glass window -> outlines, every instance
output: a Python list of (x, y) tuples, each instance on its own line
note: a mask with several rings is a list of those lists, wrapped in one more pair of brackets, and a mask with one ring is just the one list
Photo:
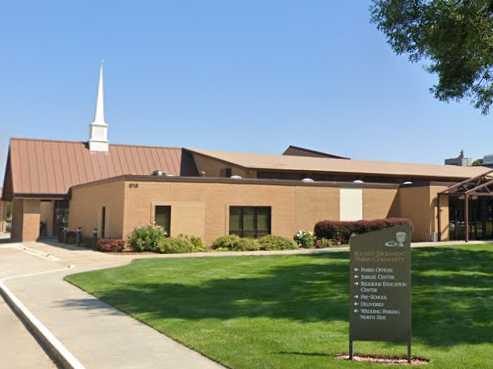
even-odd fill
[(258, 209), (257, 216), (257, 237), (261, 237), (265, 235), (270, 234), (271, 228), (271, 209), (269, 208), (263, 207), (265, 208), (256, 208)]
[(232, 168), (223, 168), (222, 170), (221, 168), (220, 175), (221, 177), (225, 177), (228, 178), (232, 176)]
[(233, 234), (238, 234), (240, 233), (242, 229), (241, 213), (241, 208), (237, 207), (231, 208), (230, 209), (230, 218), (229, 223), (230, 233)]
[(155, 209), (155, 224), (161, 226), (168, 236), (170, 236), (171, 211), (171, 206), (156, 206)]
[(230, 208), (230, 225), (229, 234), (235, 234), (241, 237), (245, 237), (258, 238), (271, 233), (271, 207), (242, 207), (234, 206)]
[(101, 215), (101, 237), (104, 238), (106, 237), (106, 207), (103, 206), (102, 208)]

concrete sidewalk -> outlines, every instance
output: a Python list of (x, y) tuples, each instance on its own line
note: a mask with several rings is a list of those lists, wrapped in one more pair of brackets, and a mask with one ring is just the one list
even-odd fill
[[(0, 247), (0, 269), (3, 273), (0, 277), (17, 298), (45, 325), (82, 364), (87, 369), (157, 369), (161, 368), (206, 369), (224, 368), (218, 364), (172, 340), (143, 324), (116, 310), (64, 281), (63, 277), (71, 273), (121, 265), (129, 262), (132, 257), (120, 257), (79, 249), (64, 249), (40, 243), (32, 243), (27, 245), (15, 244)], [(0, 343), (7, 339), (9, 334), (2, 329), (0, 333)], [(26, 250), (21, 248), (28, 245)]]
[(0, 296), (0, 368), (5, 369), (56, 369), (55, 365), (15, 315)]

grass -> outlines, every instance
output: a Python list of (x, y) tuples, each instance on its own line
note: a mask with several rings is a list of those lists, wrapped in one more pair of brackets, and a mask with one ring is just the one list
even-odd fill
[[(348, 252), (311, 256), (236, 257), (138, 260), (125, 267), (72, 275), (66, 279), (95, 296), (228, 367), (236, 369), (374, 368), (380, 365), (335, 360), (335, 354), (347, 351), (348, 329)], [(413, 354), (432, 360), (425, 368), (470, 369), (482, 369), (493, 368), (493, 244), (413, 249)], [(357, 342), (355, 348), (358, 353), (380, 353), (401, 355), (406, 352), (403, 344)]]

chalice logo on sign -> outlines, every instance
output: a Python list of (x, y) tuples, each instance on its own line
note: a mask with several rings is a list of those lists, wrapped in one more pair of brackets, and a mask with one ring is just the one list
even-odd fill
[(385, 246), (388, 247), (404, 247), (405, 245), (406, 240), (407, 236), (406, 232), (396, 232), (395, 235), (395, 240), (392, 240), (385, 242)]

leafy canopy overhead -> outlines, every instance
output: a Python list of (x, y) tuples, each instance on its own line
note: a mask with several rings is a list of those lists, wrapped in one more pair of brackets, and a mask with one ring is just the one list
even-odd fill
[(437, 74), (439, 82), (430, 89), (436, 98), (442, 101), (457, 101), (467, 98), (484, 114), (488, 113), (493, 101), (493, 0), (374, 0), (371, 9), (372, 22), (386, 35), (389, 43), (396, 54), (407, 54), (412, 63), (423, 59), (429, 63), (427, 67), (428, 71)]

